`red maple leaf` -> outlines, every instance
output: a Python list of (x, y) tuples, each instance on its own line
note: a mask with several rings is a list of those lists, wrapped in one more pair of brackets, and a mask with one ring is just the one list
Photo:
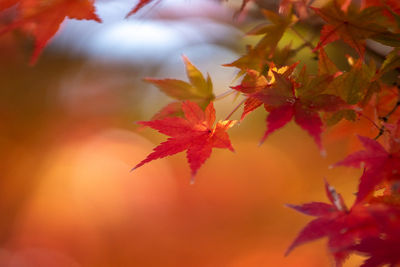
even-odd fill
[(349, 248), (369, 257), (364, 262), (361, 266), (364, 267), (376, 267), (388, 264), (391, 266), (398, 266), (400, 263), (400, 211), (397, 207), (391, 207), (388, 211), (389, 216), (379, 216), (384, 214), (378, 214), (382, 232), (377, 236), (373, 236), (362, 239), (359, 243)]
[(366, 39), (370, 38), (385, 44), (395, 46), (399, 45), (400, 41), (400, 35), (387, 31), (387, 27), (386, 22), (381, 20), (382, 7), (369, 7), (362, 10), (355, 10), (352, 8), (348, 8), (344, 12), (337, 1), (332, 1), (331, 3), (321, 8), (310, 7), (328, 24), (324, 26), (321, 31), (320, 41), (315, 49), (315, 51), (334, 41), (341, 39), (355, 49), (361, 58), (364, 56)]
[(360, 242), (360, 244), (355, 245), (352, 249), (361, 253), (368, 255), (369, 257), (360, 267), (376, 267), (383, 266), (390, 263), (390, 266), (398, 266), (400, 263), (400, 253), (399, 255), (400, 247), (400, 228), (396, 234), (397, 235), (390, 235), (386, 238), (374, 237), (368, 238)]
[(382, 232), (380, 219), (387, 215), (388, 209), (384, 205), (378, 204), (364, 205), (356, 202), (350, 210), (347, 209), (340, 194), (337, 194), (334, 188), (327, 183), (325, 183), (326, 192), (331, 204), (317, 202), (313, 202), (301, 205), (288, 205), (289, 207), (305, 214), (317, 217), (305, 226), (287, 250), (286, 255), (288, 255), (293, 249), (302, 244), (324, 237), (328, 237), (328, 246), (330, 251), (333, 255), (338, 266), (340, 266), (347, 257), (351, 251), (351, 247), (355, 245), (360, 240), (377, 236)]
[(376, 186), (380, 184), (385, 180), (400, 179), (400, 150), (392, 150), (388, 151), (377, 141), (366, 137), (358, 136), (365, 149), (354, 153), (348, 156), (343, 160), (333, 165), (336, 166), (347, 166), (359, 168), (363, 162), (365, 165), (365, 169), (360, 181), (357, 196), (357, 202), (363, 200), (373, 192)]
[(101, 23), (101, 19), (95, 14), (94, 0), (53, 0), (49, 1), (39, 0), (20, 0), (18, 7), (18, 16), (15, 21), (1, 29), (0, 30), (0, 34), (18, 28), (20, 28), (34, 36), (35, 40), (34, 50), (31, 59), (30, 63), (34, 64), (38, 58), (43, 49), (59, 29), (62, 22), (67, 18), (82, 20), (82, 19), (93, 20)]
[(189, 101), (185, 101), (181, 103), (185, 118), (177, 117), (168, 117), (161, 120), (143, 121), (138, 122), (138, 124), (150, 127), (171, 137), (156, 147), (152, 153), (134, 167), (133, 170), (141, 166), (150, 161), (168, 156), (187, 150), (187, 157), (191, 170), (192, 180), (201, 166), (210, 156), (213, 148), (225, 148), (234, 151), (228, 135), (226, 131), (234, 125), (235, 121), (228, 120), (220, 121), (214, 126), (215, 118), (215, 109), (211, 101), (204, 112), (196, 103)]
[(273, 132), (283, 127), (294, 118), (295, 122), (312, 136), (318, 147), (322, 150), (321, 136), (323, 123), (318, 112), (321, 111), (333, 112), (345, 106), (345, 102), (337, 96), (323, 93), (333, 78), (331, 75), (323, 75), (310, 79), (303, 70), (303, 78), (299, 83), (290, 78), (296, 63), (288, 68), (282, 68), (276, 71), (271, 70), (272, 77), (269, 82), (266, 77), (254, 71), (249, 71), (242, 84), (232, 88), (243, 93), (248, 96), (243, 113), (242, 118), (264, 103), (264, 107), (269, 113), (267, 117), (267, 129), (261, 141), (261, 143)]

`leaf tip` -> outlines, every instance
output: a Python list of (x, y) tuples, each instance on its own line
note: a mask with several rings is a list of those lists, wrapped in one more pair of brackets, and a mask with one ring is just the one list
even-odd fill
[(290, 245), (286, 251), (285, 250), (284, 257), (287, 257), (291, 252), (294, 248), (293, 243), (291, 246)]
[(265, 141), (269, 134), (269, 132), (266, 132), (260, 141), (259, 140), (258, 146), (260, 147)]
[(181, 55), (181, 56), (184, 62), (185, 60), (185, 62), (189, 61), (188, 57), (184, 54)]
[(143, 125), (141, 126), (146, 126), (146, 121), (134, 121), (134, 124)]
[(190, 182), (190, 185), (194, 185), (195, 183), (195, 173), (192, 173), (190, 180), (189, 184)]
[(289, 208), (294, 209), (295, 205), (287, 203), (285, 204), (284, 205), (284, 206)]

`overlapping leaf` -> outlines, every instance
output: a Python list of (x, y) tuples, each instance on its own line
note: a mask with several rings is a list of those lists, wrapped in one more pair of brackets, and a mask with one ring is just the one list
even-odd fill
[(360, 56), (363, 57), (365, 50), (365, 39), (373, 39), (386, 45), (397, 47), (400, 46), (400, 34), (393, 33), (388, 31), (386, 21), (381, 19), (382, 7), (369, 7), (362, 10), (356, 10), (352, 8), (349, 8), (345, 11), (343, 11), (337, 1), (333, 1), (321, 8), (311, 7), (327, 24), (322, 28), (321, 33), (320, 41), (315, 49), (317, 50), (334, 41), (341, 39), (355, 49)]
[(364, 64), (360, 59), (355, 63), (354, 63), (349, 71), (337, 73), (335, 78), (327, 90), (338, 95), (343, 99), (350, 105), (360, 104), (365, 105), (373, 94), (379, 92), (380, 88), (380, 83), (377, 81), (375, 76), (376, 72), (376, 67), (373, 61), (368, 65)]
[(382, 11), (383, 11), (383, 15), (387, 17), (398, 24), (399, 27), (400, 25), (400, 2), (396, 0), (363, 0), (362, 2), (362, 6), (365, 7), (376, 6), (380, 7), (384, 7)]
[(376, 236), (372, 236), (362, 239), (359, 243), (349, 248), (369, 257), (360, 265), (363, 267), (375, 267), (387, 265), (396, 266), (400, 263), (400, 256), (399, 252), (400, 246), (400, 206), (396, 206), (386, 205), (387, 213), (386, 214), (375, 214), (379, 220), (380, 227), (382, 230), (380, 234)]
[(289, 26), (296, 21), (296, 17), (291, 14), (280, 15), (268, 10), (262, 10), (263, 15), (267, 18), (268, 22), (258, 25), (247, 33), (249, 35), (260, 35), (262, 37), (254, 47), (247, 47), (247, 53), (232, 63), (224, 64), (224, 66), (232, 67), (236, 67), (240, 69), (239, 75), (244, 75), (247, 69), (251, 69), (256, 70), (262, 73), (268, 65), (268, 61), (274, 57), (277, 46), (283, 35)]
[[(18, 17), (10, 24), (0, 29), (0, 34), (14, 29), (19, 28), (33, 35), (35, 41), (34, 50), (31, 59), (31, 64), (35, 63), (43, 49), (58, 30), (62, 22), (67, 18), (82, 20), (83, 19), (101, 22), (101, 19), (95, 14), (94, 0), (20, 0), (18, 3)], [(16, 1), (6, 1), (0, 8), (4, 8), (16, 3)]]
[[(167, 95), (177, 100), (189, 100), (195, 102), (204, 109), (215, 97), (213, 93), (213, 85), (209, 74), (206, 79), (201, 72), (192, 64), (186, 56), (182, 56), (186, 67), (186, 72), (189, 82), (175, 79), (165, 79), (145, 78), (145, 81), (150, 83), (156, 86)], [(153, 119), (161, 119), (165, 117), (179, 115), (181, 112), (180, 105), (175, 102), (168, 105), (158, 112)]]
[(305, 214), (317, 217), (305, 226), (287, 250), (286, 255), (298, 246), (311, 241), (325, 237), (328, 237), (328, 247), (335, 259), (337, 266), (341, 266), (344, 261), (360, 240), (368, 240), (368, 238), (374, 238), (380, 235), (383, 231), (381, 221), (382, 218), (387, 217), (390, 208), (380, 204), (363, 205), (356, 202), (350, 210), (347, 209), (340, 194), (336, 193), (335, 189), (326, 183), (325, 187), (327, 195), (331, 203), (330, 204), (318, 202), (313, 202), (301, 205), (287, 205), (290, 207)]
[(249, 71), (246, 77), (243, 79), (242, 84), (232, 88), (245, 94), (247, 98), (242, 118), (258, 107), (263, 104), (265, 108), (269, 113), (267, 117), (267, 129), (261, 141), (262, 142), (272, 133), (276, 130), (284, 126), (293, 119), (297, 124), (311, 135), (320, 149), (322, 150), (321, 136), (323, 124), (318, 111), (334, 112), (346, 106), (345, 102), (338, 96), (323, 93), (326, 89), (333, 78), (331, 75), (322, 75), (312, 78), (304, 72), (299, 76), (300, 78), (296, 81), (290, 77), (296, 65), (289, 67), (282, 68), (276, 71), (271, 70), (271, 76), (270, 80), (254, 71)]
[(399, 252), (400, 244), (400, 233), (398, 232), (396, 233), (390, 233), (388, 238), (377, 237), (373, 237), (362, 240), (359, 244), (355, 245), (352, 249), (358, 252), (368, 256), (368, 257), (360, 267), (368, 267), (391, 266), (398, 266), (400, 263), (400, 256)]
[(347, 166), (359, 168), (363, 162), (365, 165), (365, 170), (360, 180), (357, 196), (357, 201), (361, 201), (374, 192), (375, 187), (385, 180), (395, 179), (400, 180), (400, 151), (387, 151), (380, 143), (375, 140), (360, 136), (359, 138), (365, 149), (354, 153), (348, 156), (343, 160), (335, 164), (334, 166)]
[(319, 51), (318, 66), (318, 74), (321, 75), (340, 75), (340, 73), (341, 73), (337, 67), (328, 56), (323, 48), (322, 47)]
[(261, 40), (257, 44), (255, 48), (257, 50), (261, 50), (266, 51), (269, 56), (273, 54), (275, 49), (277, 46), (283, 35), (287, 29), (292, 23), (296, 21), (296, 18), (290, 14), (282, 16), (271, 11), (263, 9), (262, 12), (264, 16), (268, 19), (269, 23), (262, 24), (249, 31), (247, 34), (250, 35), (262, 35)]

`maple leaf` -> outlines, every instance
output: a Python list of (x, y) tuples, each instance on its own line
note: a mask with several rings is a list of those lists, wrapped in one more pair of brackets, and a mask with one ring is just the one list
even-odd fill
[(364, 105), (367, 103), (372, 95), (380, 90), (380, 84), (375, 78), (376, 71), (376, 67), (371, 60), (369, 65), (363, 64), (363, 61), (360, 59), (354, 63), (349, 71), (343, 72), (337, 72), (334, 79), (327, 90), (333, 93), (338, 95), (348, 103), (348, 104), (353, 105), (362, 102), (361, 104)]
[(351, 247), (355, 245), (358, 241), (377, 236), (382, 232), (380, 219), (386, 216), (389, 209), (380, 204), (362, 205), (356, 202), (349, 211), (344, 203), (341, 195), (336, 192), (334, 188), (325, 182), (326, 193), (331, 203), (313, 202), (300, 205), (287, 205), (287, 206), (305, 214), (313, 216), (317, 218), (308, 223), (301, 231), (286, 251), (286, 256), (299, 245), (325, 237), (328, 237), (328, 247), (335, 259), (337, 266), (341, 266), (351, 251)]
[(344, 12), (336, 1), (332, 1), (331, 3), (321, 8), (311, 7), (320, 17), (328, 23), (322, 28), (319, 42), (315, 49), (315, 51), (334, 41), (341, 39), (355, 49), (360, 56), (363, 57), (365, 50), (365, 40), (369, 38), (390, 46), (400, 46), (400, 35), (388, 31), (385, 23), (381, 18), (382, 7), (369, 7), (360, 11), (349, 8)]
[(210, 156), (213, 148), (225, 148), (234, 151), (226, 131), (235, 124), (235, 121), (227, 120), (217, 122), (214, 127), (215, 115), (215, 110), (212, 101), (207, 107), (204, 112), (196, 103), (189, 101), (183, 101), (182, 108), (185, 118), (177, 117), (168, 117), (160, 120), (144, 121), (137, 122), (139, 124), (150, 127), (166, 135), (170, 136), (170, 138), (156, 147), (152, 153), (134, 167), (133, 170), (153, 160), (169, 156), (187, 150), (187, 157), (191, 170), (192, 180), (201, 166)]
[(282, 16), (273, 12), (269, 10), (263, 9), (262, 12), (264, 16), (268, 19), (269, 23), (264, 23), (257, 26), (251, 30), (246, 34), (251, 35), (264, 35), (260, 40), (255, 47), (256, 50), (264, 50), (270, 57), (274, 52), (274, 51), (286, 30), (292, 23), (296, 21), (296, 17), (291, 14), (286, 15)]
[(291, 66), (282, 68), (276, 71), (271, 69), (270, 72), (273, 78), (269, 82), (259, 74), (253, 71), (248, 72), (248, 79), (244, 79), (242, 84), (232, 88), (243, 93), (248, 97), (246, 101), (242, 118), (258, 107), (263, 104), (265, 108), (269, 113), (266, 119), (267, 125), (267, 129), (263, 137), (260, 142), (262, 143), (270, 134), (284, 126), (293, 119), (303, 129), (311, 135), (322, 152), (321, 136), (323, 123), (318, 112), (320, 111), (333, 112), (345, 106), (345, 102), (338, 96), (322, 93), (332, 80), (332, 76), (328, 75), (317, 76), (312, 79), (305, 73), (305, 68), (302, 76), (302, 80), (298, 83), (289, 77), (297, 64)]
[(361, 267), (377, 267), (382, 266), (388, 264), (391, 266), (398, 266), (400, 263), (400, 253), (399, 255), (400, 247), (400, 232), (395, 235), (392, 234), (387, 236), (389, 238), (372, 237), (363, 240), (358, 244), (352, 247), (353, 250), (360, 252), (369, 256), (369, 258), (365, 260)]
[[(361, 145), (357, 138), (349, 138), (349, 136), (354, 136), (360, 133), (371, 138), (376, 137), (379, 133), (379, 126), (370, 122), (380, 121), (379, 117), (386, 116), (395, 103), (393, 103), (393, 100), (397, 99), (397, 88), (394, 86), (389, 87), (383, 84), (382, 85), (382, 89), (379, 93), (374, 95), (366, 104), (360, 103), (355, 106), (352, 113), (344, 114), (338, 114), (334, 113), (332, 117), (328, 118), (327, 125), (338, 122), (338, 124), (331, 128), (329, 132), (327, 132), (326, 139), (332, 141), (335, 139), (347, 140), (347, 150), (352, 152), (360, 150)], [(389, 122), (392, 122), (392, 116), (395, 119), (400, 117), (400, 112), (395, 112), (390, 118)], [(347, 120), (336, 121), (341, 119), (340, 116), (348, 116)], [(333, 87), (335, 80), (330, 85)], [(385, 128), (389, 127), (385, 124)]]
[(382, 232), (377, 236), (372, 236), (362, 239), (359, 243), (349, 248), (369, 257), (361, 266), (364, 267), (376, 267), (388, 264), (391, 266), (398, 266), (400, 263), (400, 211), (398, 207), (389, 206), (387, 214), (391, 215), (376, 214), (380, 221)]
[(264, 71), (266, 66), (268, 66), (268, 62), (269, 56), (265, 54), (265, 51), (253, 48), (252, 46), (247, 46), (246, 49), (246, 54), (245, 54), (236, 60), (230, 63), (224, 64), (223, 65), (223, 66), (228, 67), (235, 67), (239, 69), (241, 69), (240, 70), (236, 77), (237, 78), (241, 77), (242, 75), (246, 73), (246, 70), (250, 69), (255, 70), (259, 72), (263, 72)]
[(266, 76), (257, 71), (249, 68), (246, 72), (247, 73), (242, 80), (240, 85), (232, 87), (231, 88), (242, 93), (246, 95), (247, 97), (245, 104), (244, 112), (242, 113), (241, 120), (243, 120), (245, 116), (255, 109), (263, 104), (263, 102), (257, 98), (252, 96), (255, 94), (264, 90), (272, 85), (276, 80), (274, 74), (275, 72), (282, 75), (287, 78), (291, 75), (294, 69), (297, 65), (297, 63), (290, 66), (285, 66), (278, 69), (273, 65), (275, 64), (270, 64), (270, 68)]
[(322, 47), (319, 51), (318, 68), (318, 74), (321, 75), (327, 74), (330, 75), (335, 75), (335, 76), (341, 73), (337, 67), (331, 60), (328, 56), (323, 48)]
[(359, 168), (363, 162), (365, 165), (365, 170), (360, 180), (357, 196), (357, 202), (362, 201), (374, 191), (375, 187), (385, 180), (394, 179), (399, 179), (400, 171), (400, 150), (395, 149), (387, 151), (378, 141), (362, 136), (358, 136), (365, 149), (354, 153), (348, 156), (343, 160), (333, 165), (336, 166), (347, 166)]
[(338, 111), (333, 113), (332, 115), (325, 119), (325, 124), (326, 122), (327, 126), (331, 126), (335, 125), (341, 121), (343, 119), (344, 119), (353, 123), (356, 121), (357, 117), (357, 113), (352, 109), (342, 109)]
[(34, 64), (37, 60), (40, 54), (43, 49), (58, 30), (62, 22), (67, 18), (82, 20), (82, 19), (93, 20), (101, 23), (101, 19), (95, 14), (94, 0), (53, 0), (49, 1), (39, 0), (20, 0), (18, 7), (18, 16), (16, 20), (2, 29), (0, 29), (0, 34), (17, 28), (21, 28), (25, 31), (33, 35), (35, 39), (34, 51), (33, 52), (30, 63)]
[[(145, 81), (154, 85), (167, 95), (178, 100), (190, 100), (197, 103), (204, 109), (215, 97), (213, 93), (213, 85), (210, 77), (207, 73), (207, 78), (204, 78), (203, 74), (192, 64), (186, 56), (183, 56), (183, 60), (185, 64), (186, 73), (189, 80), (189, 82), (175, 79), (166, 79), (144, 78)], [(174, 104), (170, 103), (159, 111), (153, 118), (161, 119), (168, 116), (180, 114), (181, 113), (180, 104)]]
[(236, 67), (240, 69), (238, 76), (244, 75), (247, 69), (251, 69), (263, 72), (268, 65), (268, 61), (274, 58), (277, 47), (283, 35), (289, 26), (296, 21), (296, 17), (292, 14), (280, 15), (268, 10), (263, 9), (262, 12), (264, 16), (268, 19), (269, 23), (263, 23), (250, 30), (246, 35), (261, 35), (262, 37), (254, 47), (247, 46), (246, 54), (242, 56), (238, 59), (228, 64), (224, 64), (223, 66), (230, 67)]

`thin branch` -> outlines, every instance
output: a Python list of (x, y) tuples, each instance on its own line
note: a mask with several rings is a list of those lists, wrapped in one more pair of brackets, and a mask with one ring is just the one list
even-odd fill
[(375, 126), (379, 131), (381, 128), (383, 127), (381, 127), (375, 123), (372, 119), (365, 115), (360, 112), (357, 112), (359, 116), (360, 115), (362, 117), (363, 117), (372, 123), (374, 127)]
[(386, 130), (385, 126), (380, 126), (373, 121), (372, 119), (360, 112), (356, 112), (362, 117), (363, 117), (373, 124), (373, 126), (377, 128), (379, 131), (378, 135), (373, 139), (377, 140), (380, 136), (382, 136), (385, 130)]
[(385, 126), (382, 126), (379, 130), (379, 131), (378, 135), (373, 139), (376, 140), (383, 135), (383, 134), (385, 130)]
[(384, 122), (387, 122), (389, 118), (397, 109), (400, 105), (400, 101), (399, 99), (396, 103), (396, 104), (385, 116), (378, 118)]

